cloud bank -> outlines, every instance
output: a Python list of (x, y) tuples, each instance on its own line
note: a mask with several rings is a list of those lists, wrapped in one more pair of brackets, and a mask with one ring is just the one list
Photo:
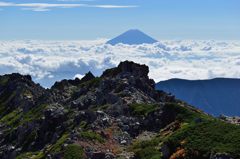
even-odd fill
[(18, 7), (22, 9), (23, 10), (40, 11), (49, 11), (54, 8), (77, 8), (81, 7), (96, 8), (114, 9), (119, 8), (135, 8), (139, 6), (135, 5), (114, 5), (110, 4), (102, 5), (92, 5), (88, 4), (70, 3), (20, 3), (8, 2), (4, 2), (0, 1), (0, 9), (4, 7)]
[(103, 70), (116, 66), (120, 61), (129, 60), (148, 65), (150, 68), (150, 77), (156, 81), (165, 80), (173, 78), (194, 79), (206, 79), (218, 77), (240, 78), (240, 41), (193, 41), (189, 40), (177, 41), (163, 41), (154, 44), (128, 45), (121, 44), (113, 46), (104, 43), (108, 40), (104, 40), (86, 41), (0, 41), (0, 74), (4, 74), (8, 73), (17, 72), (24, 74), (30, 74), (36, 82), (38, 82), (47, 87), (51, 86), (56, 80), (60, 80), (64, 78), (69, 78), (80, 77), (89, 71), (98, 76), (102, 73)]

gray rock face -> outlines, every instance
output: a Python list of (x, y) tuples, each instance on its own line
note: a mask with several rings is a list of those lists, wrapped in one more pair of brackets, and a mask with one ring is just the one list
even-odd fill
[(82, 83), (89, 81), (95, 78), (95, 77), (91, 72), (87, 72), (89, 73), (86, 73), (84, 77), (81, 79), (76, 78), (73, 80), (67, 80), (65, 79), (59, 82), (56, 82), (52, 87), (52, 89), (56, 89), (60, 90), (67, 89), (69, 87), (79, 85)]
[(46, 91), (45, 89), (38, 84), (36, 84), (32, 81), (31, 76), (28, 75), (24, 76), (16, 73), (8, 75), (0, 76), (0, 82), (1, 80), (0, 89), (0, 99), (4, 101), (6, 106), (5, 111), (6, 113), (9, 112), (14, 109), (19, 108), (23, 109), (24, 113), (30, 109), (35, 105), (37, 101), (39, 101)]
[(74, 121), (78, 124), (79, 124), (83, 121), (87, 122), (88, 123), (93, 123), (97, 118), (97, 117), (96, 113), (92, 111), (87, 110), (85, 111), (81, 111), (76, 114), (74, 118)]
[(60, 122), (61, 123), (66, 120), (67, 109), (66, 111), (63, 106), (59, 105), (55, 104), (57, 105), (51, 105), (47, 107), (44, 111), (44, 113), (45, 121), (46, 121), (51, 124), (55, 124), (53, 125), (57, 124), (57, 126)]
[(117, 68), (109, 69), (103, 72), (102, 78), (103, 77), (113, 77), (118, 75), (119, 76), (123, 78), (128, 76), (143, 77), (147, 77), (149, 72), (149, 70), (148, 66), (144, 65), (137, 64), (133, 62), (129, 61), (125, 61), (120, 63)]

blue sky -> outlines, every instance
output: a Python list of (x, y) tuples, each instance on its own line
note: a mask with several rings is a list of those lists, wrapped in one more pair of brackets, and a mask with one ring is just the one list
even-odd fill
[(205, 39), (228, 40), (240, 40), (240, 0), (40, 0), (0, 0), (0, 40), (7, 40), (39, 39), (50, 40), (76, 40), (104, 38), (111, 38), (129, 29), (139, 29), (149, 34), (157, 39)]

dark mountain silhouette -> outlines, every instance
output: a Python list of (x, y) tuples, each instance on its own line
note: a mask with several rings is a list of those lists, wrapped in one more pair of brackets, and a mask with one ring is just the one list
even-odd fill
[(115, 45), (120, 43), (132, 45), (142, 44), (144, 43), (151, 44), (156, 42), (158, 41), (154, 39), (147, 35), (141, 31), (136, 29), (137, 30), (129, 30), (113, 39), (108, 41), (107, 44)]
[(205, 111), (210, 114), (217, 115), (223, 114), (232, 116), (235, 115), (240, 115), (240, 97), (239, 99), (240, 91), (240, 79), (215, 78), (217, 79), (205, 80), (192, 80), (173, 79), (165, 81), (160, 82), (156, 84), (156, 89), (171, 93), (176, 96), (176, 98), (183, 100), (190, 104), (195, 106), (200, 109)]

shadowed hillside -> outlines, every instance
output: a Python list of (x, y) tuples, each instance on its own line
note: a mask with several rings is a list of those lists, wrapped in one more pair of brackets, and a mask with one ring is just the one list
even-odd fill
[(176, 96), (176, 98), (180, 99), (205, 111), (210, 114), (217, 115), (223, 114), (231, 116), (237, 115), (238, 117), (240, 114), (240, 97), (239, 99), (240, 91), (240, 79), (236, 79), (216, 78), (218, 79), (206, 80), (198, 80), (192, 81), (188, 80), (174, 79), (160, 82), (156, 84), (156, 89), (171, 93)]

